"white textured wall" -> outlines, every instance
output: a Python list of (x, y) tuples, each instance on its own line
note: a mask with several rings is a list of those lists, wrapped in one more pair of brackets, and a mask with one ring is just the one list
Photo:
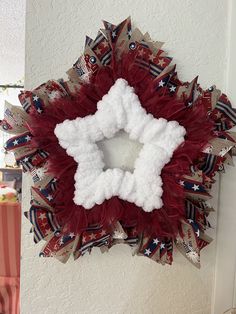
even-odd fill
[[(82, 50), (85, 35), (95, 36), (102, 19), (116, 23), (131, 15), (135, 24), (143, 31), (148, 31), (153, 39), (167, 42), (165, 47), (174, 57), (183, 80), (189, 80), (198, 74), (203, 87), (209, 86), (215, 83), (222, 89), (225, 85), (225, 80), (227, 17), (227, 1), (215, 0), (166, 0), (133, 1), (105, 0), (101, 1), (55, 0), (28, 0), (26, 20), (26, 87), (31, 88), (50, 78), (65, 77), (64, 73), (70, 67)], [(173, 267), (161, 266), (146, 258), (131, 256), (129, 247), (116, 245), (107, 255), (94, 250), (91, 256), (85, 256), (76, 262), (68, 262), (65, 266), (52, 259), (43, 259), (37, 257), (41, 244), (34, 246), (32, 242), (32, 236), (28, 234), (30, 225), (24, 218), (23, 222), (22, 251), (22, 280), (21, 301), (23, 314), (80, 314), (84, 313), (119, 314), (123, 313), (138, 314), (210, 314), (215, 260), (215, 247), (213, 243), (202, 255), (202, 270), (198, 270), (188, 263), (180, 254), (176, 254)], [(27, 180), (25, 180), (25, 193), (24, 208), (28, 206), (29, 197)], [(212, 220), (214, 225), (214, 214)]]
[(14, 83), (18, 80), (22, 79), (24, 74), (24, 42), (25, 0), (0, 0), (0, 55), (0, 84)]
[[(226, 174), (221, 176), (219, 205), (217, 229), (217, 244), (216, 261), (215, 292), (214, 290), (215, 298), (214, 304), (215, 310), (214, 314), (219, 314), (232, 307), (236, 308), (236, 246), (232, 244), (232, 239), (236, 239), (236, 230), (235, 226), (236, 218), (235, 203), (236, 199), (235, 195), (236, 187), (236, 168), (228, 167)], [(235, 35), (236, 25), (236, 0), (230, 0), (229, 13), (230, 11), (229, 21), (230, 25), (229, 40), (229, 58), (226, 90), (235, 108), (236, 106), (236, 91), (235, 84), (236, 62), (235, 56), (236, 54), (236, 39)], [(233, 130), (236, 131), (236, 126)], [(234, 159), (234, 165), (236, 160)]]
[[(3, 85), (11, 83), (11, 85), (24, 77), (25, 36), (25, 0), (0, 0), (0, 84)], [(3, 119), (4, 113), (4, 108), (5, 100), (16, 105), (19, 104), (18, 97), (19, 89), (9, 89), (4, 91), (4, 93), (0, 87), (0, 119)], [(4, 149), (2, 148), (7, 138), (6, 134), (0, 133), (0, 166), (2, 167), (5, 165), (4, 160)]]

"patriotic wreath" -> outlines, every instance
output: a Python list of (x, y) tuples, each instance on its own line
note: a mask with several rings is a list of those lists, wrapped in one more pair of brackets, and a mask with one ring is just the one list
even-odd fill
[[(6, 150), (14, 152), (18, 164), (22, 165), (24, 171), (30, 172), (33, 179), (31, 207), (25, 214), (31, 223), (35, 242), (46, 241), (40, 255), (45, 257), (53, 256), (66, 263), (72, 252), (74, 260), (98, 246), (103, 253), (117, 243), (125, 243), (133, 247), (134, 254), (146, 256), (162, 264), (171, 264), (174, 244), (195, 266), (200, 266), (200, 250), (212, 241), (205, 231), (211, 226), (207, 219), (208, 215), (213, 209), (209, 203), (211, 188), (215, 181), (215, 173), (224, 171), (224, 164), (232, 164), (232, 156), (235, 150), (236, 134), (228, 131), (236, 124), (236, 111), (232, 107), (227, 97), (214, 87), (204, 90), (197, 82), (197, 78), (190, 82), (183, 82), (178, 78), (175, 66), (170, 64), (172, 59), (161, 49), (162, 43), (152, 41), (147, 33), (143, 35), (137, 28), (132, 31), (130, 17), (117, 26), (106, 22), (94, 40), (86, 36), (85, 50), (83, 54), (68, 72), (69, 80), (50, 81), (30, 91), (22, 91), (19, 98), (24, 110), (8, 105), (1, 126), (3, 130), (17, 135), (7, 141)], [(120, 132), (125, 132), (130, 139), (139, 143), (140, 150), (132, 171), (121, 168), (106, 169), (103, 152), (98, 144), (105, 139), (111, 139)]]

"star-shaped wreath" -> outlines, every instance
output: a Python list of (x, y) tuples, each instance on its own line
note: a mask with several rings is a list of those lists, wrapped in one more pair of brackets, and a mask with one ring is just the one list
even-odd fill
[[(32, 224), (32, 230), (35, 242), (46, 241), (40, 255), (45, 256), (54, 256), (65, 263), (72, 253), (75, 259), (99, 246), (102, 252), (119, 243), (125, 243), (133, 247), (136, 254), (146, 256), (158, 262), (171, 264), (174, 244), (196, 266), (200, 266), (200, 250), (211, 241), (204, 231), (211, 226), (207, 219), (209, 213), (213, 210), (210, 204), (210, 193), (216, 172), (224, 172), (224, 164), (231, 164), (236, 142), (236, 135), (228, 130), (236, 124), (236, 114), (227, 97), (214, 87), (204, 90), (197, 82), (197, 78), (190, 82), (183, 82), (178, 78), (175, 66), (170, 64), (172, 59), (162, 50), (162, 43), (152, 41), (147, 33), (144, 35), (137, 29), (132, 30), (130, 17), (118, 25), (104, 22), (105, 28), (100, 30), (95, 40), (86, 37), (85, 50), (83, 54), (68, 72), (69, 80), (50, 81), (30, 91), (22, 92), (19, 97), (24, 110), (8, 105), (1, 126), (3, 130), (16, 135), (6, 142), (6, 149), (15, 153), (18, 164), (22, 165), (23, 170), (31, 173), (33, 179), (31, 208), (25, 214)], [(140, 143), (142, 147), (134, 164), (134, 172), (118, 168), (106, 169), (102, 150), (98, 146), (99, 141), (112, 138), (121, 130), (127, 133), (129, 138)]]
[[(162, 169), (170, 160), (175, 149), (184, 141), (185, 129), (175, 121), (168, 121), (162, 118), (156, 119), (152, 115), (147, 113), (140, 103), (132, 88), (128, 86), (126, 81), (120, 78), (115, 83), (108, 92), (97, 105), (97, 110), (95, 114), (73, 120), (66, 120), (62, 123), (57, 125), (54, 132), (58, 138), (61, 146), (66, 150), (67, 154), (73, 157), (78, 164), (77, 170), (75, 174), (75, 194), (74, 201), (76, 205), (81, 205), (86, 209), (90, 209), (97, 204), (99, 205), (115, 196), (141, 207), (144, 211), (149, 212), (162, 207), (163, 203), (161, 198), (162, 194), (162, 187), (161, 173)], [(135, 163), (134, 172), (126, 171), (117, 168), (104, 170), (103, 154), (95, 143), (106, 138), (110, 138), (114, 137), (116, 133), (123, 129), (128, 133), (130, 139), (138, 141), (144, 145)]]

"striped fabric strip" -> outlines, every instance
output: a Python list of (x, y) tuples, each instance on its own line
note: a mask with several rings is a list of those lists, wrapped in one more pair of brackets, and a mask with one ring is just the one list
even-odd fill
[(231, 107), (232, 106), (228, 104), (220, 101), (218, 101), (216, 105), (216, 108), (220, 110), (222, 112), (228, 117), (236, 124), (236, 111), (235, 109)]
[(19, 294), (20, 260), (20, 240), (21, 218), (21, 209), (19, 203), (1, 203), (0, 206), (0, 313), (9, 314), (19, 314)]

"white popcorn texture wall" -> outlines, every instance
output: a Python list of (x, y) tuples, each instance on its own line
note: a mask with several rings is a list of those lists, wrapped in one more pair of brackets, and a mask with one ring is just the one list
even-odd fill
[[(92, 314), (119, 314), (123, 313), (138, 314), (211, 314), (211, 300), (214, 282), (215, 252), (215, 241), (202, 253), (202, 270), (195, 269), (180, 253), (175, 253), (173, 266), (162, 266), (144, 257), (132, 257), (130, 247), (122, 245), (113, 247), (108, 254), (102, 254), (95, 248), (91, 255), (86, 255), (75, 262), (71, 260), (65, 265), (56, 260), (39, 258), (38, 254), (43, 243), (33, 245), (32, 236), (29, 232), (30, 224), (23, 218), (22, 240), (21, 289), (21, 314)], [(86, 34), (94, 38), (102, 25), (101, 20), (106, 20), (117, 24), (131, 14), (133, 23), (144, 32), (148, 31), (153, 39), (166, 42), (164, 47), (174, 59), (181, 79), (189, 81), (197, 75), (203, 87), (208, 87), (215, 84), (223, 90), (225, 86), (225, 76), (227, 29), (227, 1), (215, 0), (175, 0), (123, 1), (119, 0), (87, 1), (79, 0), (28, 0), (26, 18), (26, 88), (30, 89), (51, 78), (66, 77), (65, 73), (76, 60), (82, 51)], [(23, 210), (29, 207), (29, 178), (25, 176)], [(216, 223), (214, 213), (210, 218), (214, 227)], [(211, 235), (215, 237), (215, 230), (210, 230)], [(212, 203), (216, 206), (216, 198)]]

